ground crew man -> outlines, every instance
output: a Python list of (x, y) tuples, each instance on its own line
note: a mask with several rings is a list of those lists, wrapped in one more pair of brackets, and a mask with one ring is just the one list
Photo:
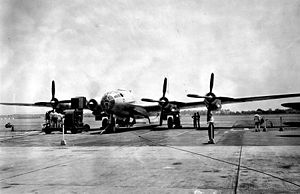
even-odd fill
[(215, 144), (214, 137), (214, 119), (211, 112), (208, 114), (207, 120), (208, 124), (208, 133), (209, 139), (208, 143), (211, 144)]
[(262, 131), (265, 132), (267, 131), (267, 127), (266, 124), (267, 120), (264, 120), (266, 119), (262, 116), (260, 121), (260, 125), (263, 127)]
[(200, 129), (200, 115), (198, 111), (196, 116), (197, 120), (197, 126), (198, 124), (197, 129)]
[(254, 115), (255, 128), (255, 132), (260, 132), (261, 118), (261, 116), (257, 114)]
[(193, 123), (194, 128), (197, 128), (197, 116), (195, 112), (193, 116), (192, 115)]

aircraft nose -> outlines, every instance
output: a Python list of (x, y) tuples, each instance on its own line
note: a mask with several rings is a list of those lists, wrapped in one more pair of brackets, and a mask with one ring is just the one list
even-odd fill
[(101, 105), (102, 109), (106, 112), (109, 112), (113, 107), (115, 103), (115, 102), (114, 98), (110, 95), (106, 94), (108, 95), (104, 95), (101, 101)]

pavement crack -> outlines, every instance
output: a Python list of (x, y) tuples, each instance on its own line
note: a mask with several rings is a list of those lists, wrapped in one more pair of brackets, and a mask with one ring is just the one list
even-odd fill
[(239, 155), (239, 159), (237, 171), (236, 180), (235, 185), (235, 189), (234, 193), (237, 194), (237, 192), (239, 181), (239, 177), (241, 165), (242, 150), (242, 146), (241, 145)]
[[(242, 168), (256, 172), (281, 180), (281, 181), (289, 183), (295, 186), (300, 187), (300, 184), (295, 183), (286, 179), (273, 175), (269, 173), (264, 172), (250, 167), (244, 166), (240, 164), (241, 161), (242, 145), (240, 151), (239, 164), (237, 164), (224, 160), (213, 157), (199, 153), (191, 151), (177, 147), (168, 145), (153, 141), (153, 140), (146, 138), (142, 136), (138, 135), (138, 137), (146, 141), (148, 141), (155, 145), (169, 148), (181, 151), (195, 155), (207, 158), (224, 163), (235, 166), (238, 166), (238, 175), (241, 167)], [(237, 191), (237, 186), (238, 182), (236, 182), (235, 194)], [(238, 181), (238, 176), (237, 179)]]
[(43, 170), (51, 168), (62, 165), (69, 163), (75, 160), (71, 160), (71, 161), (66, 162), (52, 165), (41, 168), (40, 168), (26, 172), (22, 173), (16, 175), (1, 179), (0, 182), (13, 178), (24, 175), (32, 173)]

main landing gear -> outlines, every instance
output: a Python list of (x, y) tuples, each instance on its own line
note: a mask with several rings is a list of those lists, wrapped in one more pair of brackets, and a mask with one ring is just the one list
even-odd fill
[(101, 134), (106, 133), (115, 133), (119, 127), (130, 127), (137, 123), (134, 117), (132, 121), (131, 122), (129, 117), (124, 120), (116, 118), (111, 114), (108, 118), (103, 118), (102, 121), (102, 127), (99, 129), (102, 129)]
[(173, 115), (172, 117), (168, 117), (167, 122), (168, 129), (172, 129), (173, 127), (176, 128), (182, 128), (180, 120), (180, 115), (178, 114)]

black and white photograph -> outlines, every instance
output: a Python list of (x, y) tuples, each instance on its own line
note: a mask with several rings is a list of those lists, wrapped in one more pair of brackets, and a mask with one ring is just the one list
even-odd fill
[(103, 0), (0, 0), (0, 193), (50, 193), (159, 193), (215, 194), (224, 193), (300, 193), (300, 0)]

